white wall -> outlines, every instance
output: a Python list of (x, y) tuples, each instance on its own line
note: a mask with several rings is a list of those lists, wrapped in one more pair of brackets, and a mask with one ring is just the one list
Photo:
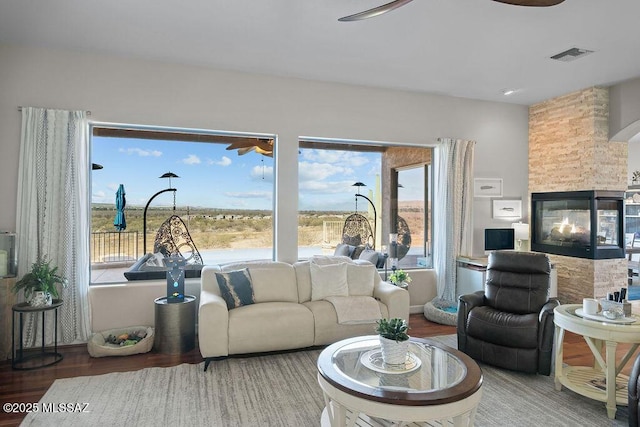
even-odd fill
[[(434, 95), (248, 74), (206, 68), (85, 53), (69, 52), (0, 45), (0, 201), (0, 230), (15, 230), (15, 209), (21, 117), (17, 106), (35, 106), (65, 109), (84, 109), (92, 111), (89, 119), (100, 122), (114, 122), (234, 131), (274, 133), (278, 135), (276, 158), (278, 190), (277, 195), (277, 259), (293, 262), (297, 257), (297, 137), (306, 136), (399, 142), (421, 145), (433, 145), (438, 137), (450, 137), (476, 140), (475, 176), (504, 178), (504, 196), (525, 198), (527, 194), (528, 107)], [(490, 217), (490, 199), (476, 199), (474, 255), (482, 254), (483, 228), (497, 225)]]

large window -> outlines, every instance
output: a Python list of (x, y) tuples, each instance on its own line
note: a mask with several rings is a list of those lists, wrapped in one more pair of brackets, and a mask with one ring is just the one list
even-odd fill
[(342, 241), (344, 223), (350, 218), (357, 218), (368, 225), (372, 236), (365, 242), (374, 247), (381, 247), (381, 231), (377, 215), (380, 210), (380, 184), (381, 150), (360, 151), (352, 146), (348, 151), (344, 145), (337, 145), (304, 144), (299, 151), (299, 193), (298, 256), (302, 259), (321, 254), (330, 255), (334, 253), (336, 245)]
[[(143, 258), (147, 258), (144, 263), (150, 272), (159, 258), (146, 255), (161, 251), (162, 245), (155, 245), (163, 238), (174, 239), (182, 255), (196, 262), (191, 249), (196, 248), (204, 264), (218, 264), (231, 261), (253, 259), (273, 259), (273, 136), (253, 136), (209, 133), (169, 132), (161, 130), (94, 127), (91, 146), (93, 167), (92, 176), (92, 228), (91, 239), (92, 283), (106, 283), (126, 280), (124, 273), (138, 267)], [(124, 211), (126, 228), (120, 229), (114, 225), (117, 215), (117, 193), (122, 183), (126, 204)], [(149, 276), (128, 274), (136, 278), (154, 278)], [(185, 230), (186, 234), (178, 236), (175, 230)], [(169, 219), (173, 219), (172, 228), (166, 228)], [(190, 238), (192, 246), (183, 243)]]
[(298, 256), (303, 259), (316, 254), (333, 254), (339, 243), (372, 247), (379, 252), (388, 253), (390, 233), (398, 233), (401, 240), (398, 268), (431, 267), (431, 205), (430, 201), (431, 171), (431, 148), (405, 147), (383, 143), (361, 144), (323, 140), (323, 141), (300, 141), (299, 180), (299, 199)]

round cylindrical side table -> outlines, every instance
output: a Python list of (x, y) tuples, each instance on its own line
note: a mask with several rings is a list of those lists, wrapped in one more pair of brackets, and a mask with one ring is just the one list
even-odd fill
[(195, 343), (196, 329), (195, 325), (197, 304), (196, 303), (196, 297), (191, 295), (185, 295), (183, 302), (175, 302), (169, 303), (166, 297), (158, 298), (154, 300), (155, 306), (155, 332), (154, 347), (159, 353), (174, 354), (178, 354), (190, 351), (195, 348)]
[[(58, 332), (58, 308), (63, 305), (63, 300), (59, 299), (54, 299), (51, 305), (47, 306), (37, 307), (30, 306), (27, 302), (12, 305), (12, 368), (16, 370), (29, 370), (52, 365), (58, 363), (63, 359), (63, 355), (58, 352), (57, 338)], [(42, 332), (41, 336), (42, 344), (39, 352), (25, 355), (23, 347), (23, 334), (24, 324), (23, 315), (27, 313), (31, 313), (37, 316), (37, 313), (41, 313), (41, 328)], [(47, 351), (45, 348), (45, 314), (53, 309), (54, 312), (54, 332), (53, 336), (54, 344), (53, 351)], [(17, 313), (19, 317), (19, 348), (15, 350), (15, 319)], [(40, 362), (33, 363), (27, 362), (32, 359)]]

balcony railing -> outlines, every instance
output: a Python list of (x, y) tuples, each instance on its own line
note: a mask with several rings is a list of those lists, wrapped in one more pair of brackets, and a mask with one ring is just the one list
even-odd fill
[(323, 235), (322, 248), (335, 248), (342, 240), (342, 236), (344, 221), (323, 221)]
[(139, 249), (139, 232), (135, 231), (126, 232), (97, 232), (91, 233), (91, 263), (96, 264), (119, 263), (135, 261), (140, 256)]

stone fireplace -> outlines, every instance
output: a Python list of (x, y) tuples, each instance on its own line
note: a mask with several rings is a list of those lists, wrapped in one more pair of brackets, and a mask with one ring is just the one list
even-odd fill
[[(623, 191), (627, 188), (627, 143), (609, 141), (608, 113), (609, 109), (609, 93), (607, 88), (593, 87), (548, 100), (530, 107), (529, 114), (529, 193), (594, 190)], [(558, 297), (562, 303), (581, 303), (583, 297), (604, 297), (607, 293), (627, 285), (627, 261), (623, 258), (596, 259), (554, 254), (549, 254), (551, 260), (556, 266), (558, 277)], [(530, 221), (533, 222), (533, 212), (530, 212)]]

